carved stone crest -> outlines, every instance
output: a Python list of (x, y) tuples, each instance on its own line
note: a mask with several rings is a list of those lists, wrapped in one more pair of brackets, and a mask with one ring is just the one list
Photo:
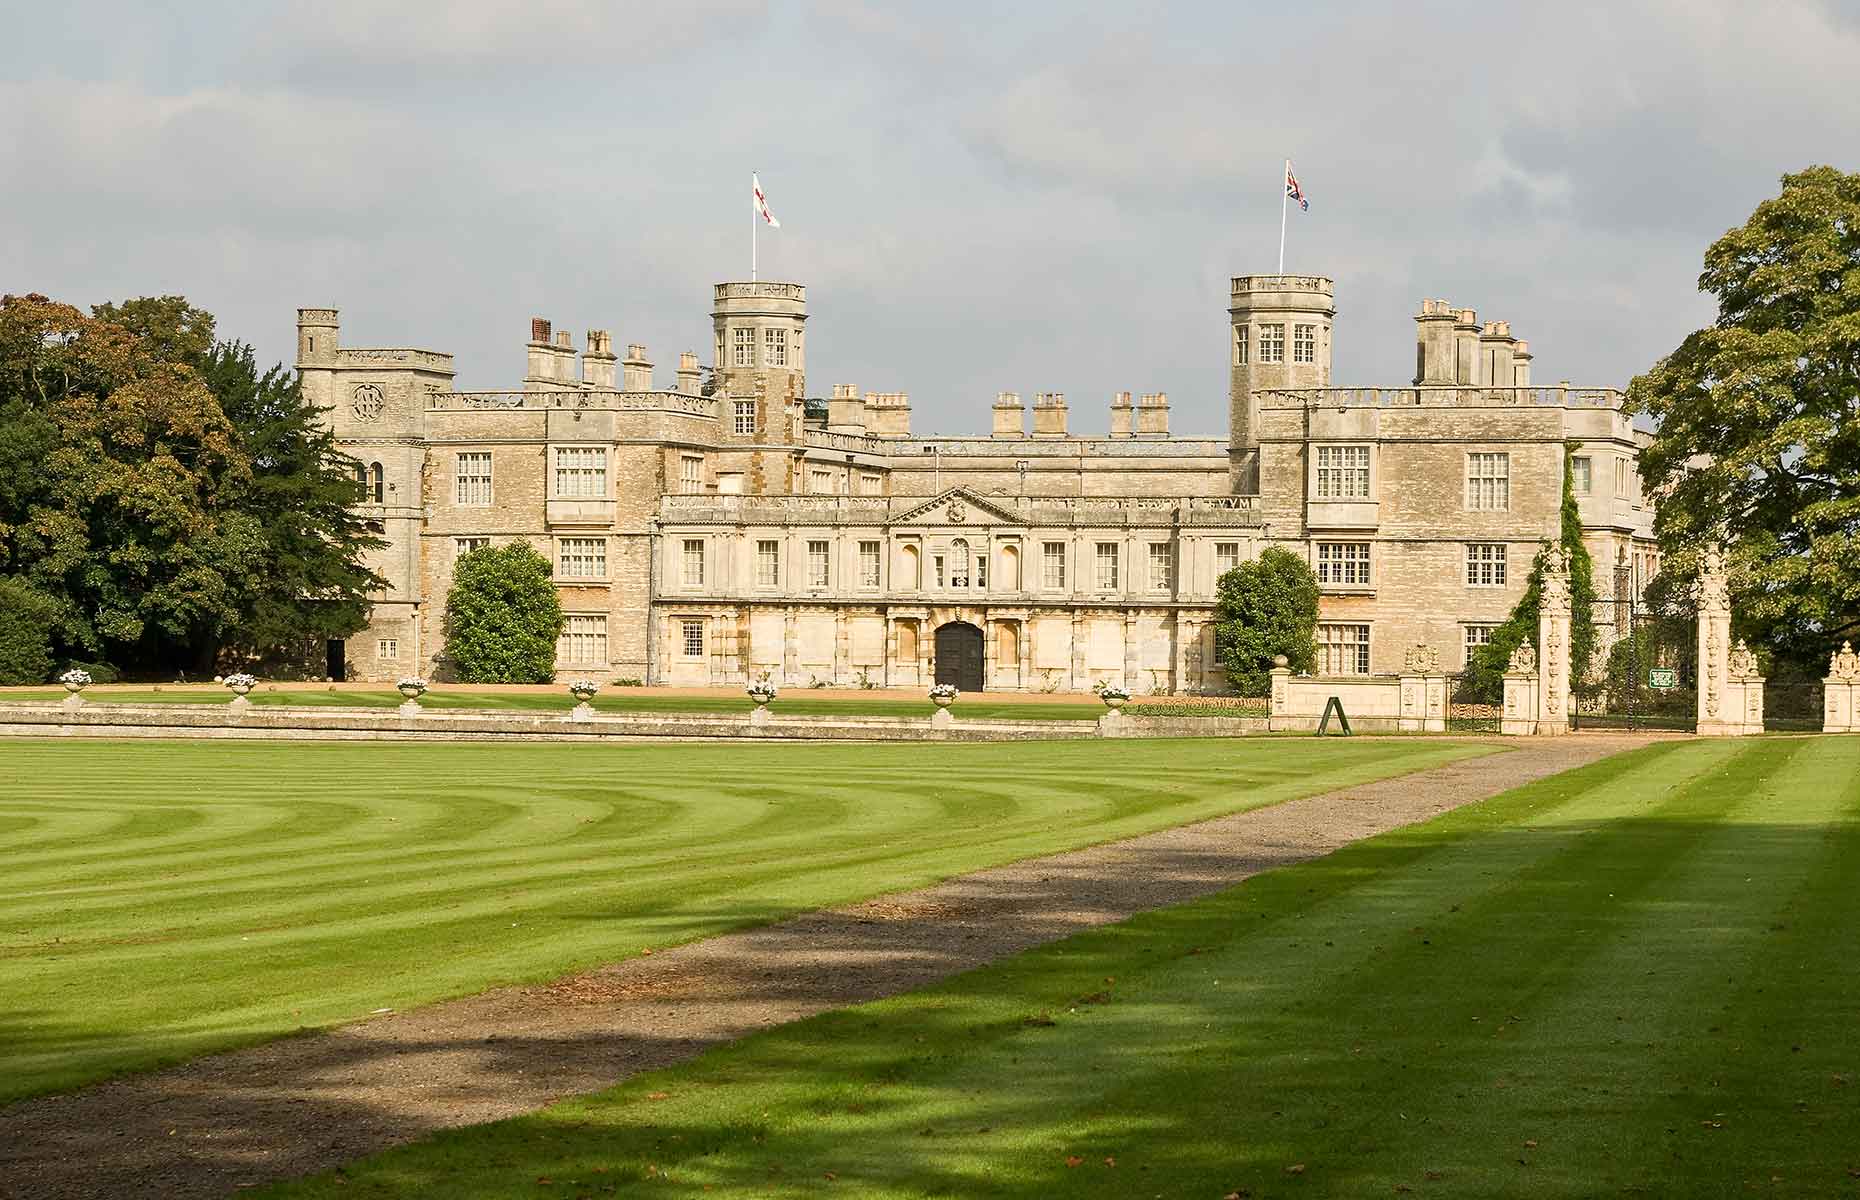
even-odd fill
[(1728, 671), (1733, 678), (1755, 678), (1759, 672), (1759, 665), (1755, 654), (1743, 639), (1738, 639), (1728, 658)]
[(1851, 643), (1844, 641), (1841, 650), (1831, 656), (1829, 675), (1830, 679), (1848, 682), (1860, 680), (1860, 655), (1853, 650)]
[(358, 384), (354, 389), (351, 408), (353, 414), (358, 421), (367, 422), (375, 421), (381, 416), (384, 409), (384, 397), (379, 385), (371, 383)]
[(1696, 581), (1694, 590), (1700, 616), (1730, 614), (1730, 601), (1728, 591), (1728, 580), (1725, 574), (1722, 551), (1714, 547), (1705, 552), (1701, 560), (1699, 575)]
[(1508, 670), (1514, 673), (1531, 673), (1537, 669), (1537, 657), (1535, 648), (1528, 643), (1521, 643), (1512, 652), (1509, 659)]
[(1440, 673), (1440, 657), (1437, 649), (1426, 643), (1415, 643), (1406, 653), (1404, 664), (1404, 673), (1414, 675), (1432, 675)]
[(963, 521), (967, 514), (966, 506), (958, 500), (951, 500), (946, 509), (946, 518), (952, 523), (959, 523)]

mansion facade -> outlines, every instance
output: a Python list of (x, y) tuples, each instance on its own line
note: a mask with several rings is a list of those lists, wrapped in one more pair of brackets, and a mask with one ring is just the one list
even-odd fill
[(581, 352), (546, 320), (532, 320), (522, 386), (492, 393), (455, 391), (451, 355), (416, 349), (343, 347), (335, 309), (299, 309), (298, 366), (307, 398), (325, 410), (341, 449), (356, 459), (369, 491), (366, 515), (388, 543), (370, 562), (387, 581), (365, 632), (331, 648), (331, 670), (352, 679), (446, 678), (444, 609), (456, 558), (483, 544), (527, 540), (551, 560), (566, 619), (557, 661), (559, 675), (686, 685), (742, 683), (765, 674), (779, 683), (892, 686), (952, 682), (964, 690), (1077, 691), (1110, 681), (1142, 693), (1224, 691), (1210, 626), (1219, 575), (1276, 544), (1309, 559), (1321, 585), (1320, 674), (1394, 674), (1415, 642), (1431, 643), (1452, 672), (1516, 603), (1537, 546), (1557, 534), (1566, 443), (1600, 592), (1639, 589), (1657, 568), (1649, 505), (1639, 490), (1637, 433), (1616, 390), (1532, 385), (1529, 347), (1503, 324), (1430, 299), (1418, 314), (1415, 380), (1399, 388), (1331, 385), (1332, 281), (1319, 277), (1270, 275), (1232, 279), (1228, 437), (1174, 437), (1166, 394), (1112, 395), (1108, 437), (1070, 434), (1064, 394), (998, 395), (987, 436), (913, 435), (908, 395), (836, 386), (825, 400), (807, 396), (805, 288), (786, 282), (732, 282), (714, 286), (712, 366), (683, 353), (670, 388), (657, 386), (642, 346), (617, 356), (605, 331), (590, 331)]

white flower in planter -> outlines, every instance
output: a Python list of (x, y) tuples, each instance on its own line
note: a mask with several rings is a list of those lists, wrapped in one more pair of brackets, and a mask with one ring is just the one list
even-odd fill
[(397, 690), (411, 690), (423, 692), (429, 689), (428, 681), (419, 677), (405, 677), (397, 681)]
[(247, 673), (241, 672), (228, 675), (223, 677), (223, 685), (235, 691), (249, 690), (257, 685), (258, 681), (254, 675)]
[(929, 691), (930, 698), (934, 701), (953, 701), (959, 694), (959, 690), (954, 684), (940, 683), (932, 686)]
[(569, 692), (578, 699), (584, 700), (597, 694), (600, 689), (600, 683), (594, 680), (584, 679), (577, 679), (569, 682), (567, 686)]
[(1115, 701), (1126, 702), (1131, 698), (1131, 693), (1124, 687), (1120, 685), (1106, 685), (1097, 689), (1099, 697), (1107, 702)]
[(90, 673), (84, 670), (76, 668), (71, 668), (59, 675), (56, 680), (68, 688), (79, 689), (89, 686), (94, 682)]
[(758, 680), (749, 684), (746, 688), (746, 694), (753, 700), (765, 704), (773, 700), (778, 694), (778, 687), (768, 680)]

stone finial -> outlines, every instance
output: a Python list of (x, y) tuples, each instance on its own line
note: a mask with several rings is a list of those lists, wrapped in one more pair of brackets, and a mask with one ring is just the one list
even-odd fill
[(1404, 661), (1404, 673), (1412, 675), (1436, 675), (1440, 673), (1440, 657), (1437, 648), (1423, 642), (1417, 642), (1407, 650)]
[(1727, 671), (1732, 678), (1753, 678), (1759, 675), (1759, 666), (1756, 655), (1748, 646), (1746, 640), (1739, 638), (1730, 652), (1727, 661)]
[(1830, 657), (1829, 679), (1845, 682), (1860, 681), (1860, 654), (1855, 653), (1850, 641), (1844, 641), (1841, 650)]
[(1534, 646), (1528, 643), (1521, 643), (1511, 653), (1508, 665), (1508, 672), (1524, 674), (1534, 672), (1537, 668), (1537, 655)]
[(1694, 592), (1700, 615), (1728, 615), (1730, 611), (1730, 601), (1722, 551), (1718, 546), (1707, 547), (1702, 556), (1698, 576), (1694, 586)]

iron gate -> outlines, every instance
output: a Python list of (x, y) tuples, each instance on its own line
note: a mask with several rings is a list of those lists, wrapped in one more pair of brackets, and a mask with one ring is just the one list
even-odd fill
[(1666, 729), (1692, 731), (1696, 725), (1698, 684), (1696, 617), (1653, 610), (1637, 592), (1624, 572), (1617, 572), (1615, 595), (1593, 602), (1594, 649), (1586, 676), (1575, 682), (1574, 727), (1581, 729)]

